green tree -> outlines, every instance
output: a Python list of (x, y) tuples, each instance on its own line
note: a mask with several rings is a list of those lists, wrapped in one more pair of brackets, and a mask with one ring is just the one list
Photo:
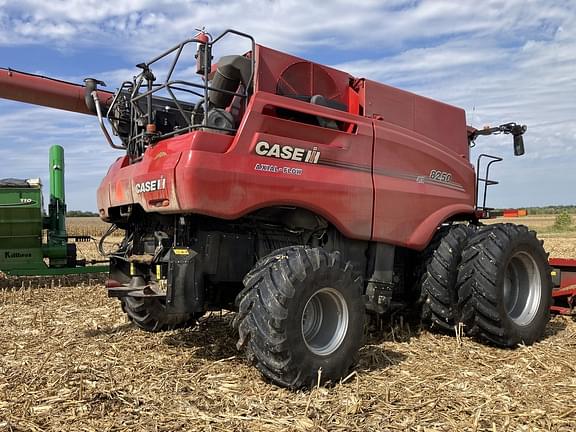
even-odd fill
[(565, 210), (564, 211), (558, 214), (555, 219), (554, 228), (561, 231), (570, 230), (572, 225), (572, 218), (570, 214)]

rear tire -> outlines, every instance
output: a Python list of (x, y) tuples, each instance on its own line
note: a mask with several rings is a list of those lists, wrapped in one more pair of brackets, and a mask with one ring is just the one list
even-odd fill
[(238, 349), (245, 349), (248, 356), (264, 376), (280, 386), (291, 388), (298, 388), (315, 384), (320, 376), (320, 382), (336, 381), (344, 376), (355, 362), (358, 350), (362, 346), (365, 327), (365, 311), (360, 280), (353, 277), (350, 264), (341, 262), (340, 252), (329, 253), (322, 249), (298, 246), (281, 249), (260, 260), (244, 280), (245, 288), (238, 296), (239, 311), (233, 323), (239, 334)]
[(421, 319), (424, 326), (432, 330), (440, 330), (453, 333), (458, 322), (458, 300), (457, 279), (458, 269), (466, 242), (474, 230), (467, 225), (460, 224), (440, 228), (430, 245), (424, 252), (422, 273), (419, 280), (421, 312)]
[(532, 344), (542, 337), (550, 316), (549, 308), (551, 303), (552, 282), (548, 262), (548, 256), (534, 232), (524, 226), (511, 224), (497, 224), (482, 228), (472, 238), (464, 253), (458, 279), (461, 320), (464, 324), (466, 334), (505, 347), (512, 347), (522, 343), (528, 345)]
[(129, 319), (138, 327), (149, 332), (157, 332), (189, 327), (194, 327), (199, 316), (195, 314), (167, 314), (165, 304), (159, 299), (127, 297), (121, 298), (122, 310), (126, 313)]

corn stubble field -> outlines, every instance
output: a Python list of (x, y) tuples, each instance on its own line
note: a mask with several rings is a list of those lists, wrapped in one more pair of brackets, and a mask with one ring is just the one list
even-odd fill
[[(576, 323), (570, 318), (554, 316), (542, 341), (532, 346), (508, 350), (487, 347), (469, 339), (426, 332), (396, 316), (370, 335), (355, 372), (333, 387), (291, 392), (266, 383), (235, 348), (235, 336), (230, 324), (233, 313), (205, 315), (196, 328), (156, 334), (141, 332), (127, 322), (116, 300), (106, 298), (102, 276), (53, 279), (5, 278), (0, 281), (0, 431), (205, 431), (308, 431), (396, 430), (431, 431), (576, 431)], [(546, 233), (546, 228), (554, 223), (554, 217), (528, 217), (517, 220), (543, 232), (545, 246), (552, 256), (567, 257), (576, 256), (576, 233)], [(99, 235), (106, 227), (94, 219), (71, 219), (70, 234)], [(89, 258), (97, 259), (93, 244), (84, 244), (82, 252)]]

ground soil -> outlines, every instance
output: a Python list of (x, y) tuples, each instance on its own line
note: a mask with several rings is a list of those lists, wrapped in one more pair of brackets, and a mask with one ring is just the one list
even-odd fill
[[(267, 383), (235, 347), (235, 334), (230, 324), (233, 314), (205, 315), (197, 328), (153, 334), (138, 330), (126, 320), (117, 300), (106, 298), (102, 275), (77, 278), (4, 278), (0, 284), (0, 431), (309, 431), (536, 431), (576, 431), (576, 322), (568, 317), (554, 316), (543, 340), (532, 346), (506, 350), (486, 346), (468, 338), (425, 332), (398, 316), (372, 330), (355, 371), (342, 382), (331, 387), (292, 392)], [(554, 256), (576, 256), (576, 235), (543, 233), (545, 245)], [(529, 226), (548, 222), (524, 218)]]

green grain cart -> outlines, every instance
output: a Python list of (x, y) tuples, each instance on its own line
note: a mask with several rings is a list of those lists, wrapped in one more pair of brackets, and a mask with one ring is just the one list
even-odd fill
[[(49, 153), (50, 183), (50, 201), (48, 207), (48, 215), (44, 216), (41, 184), (39, 179), (26, 180), (12, 179), (0, 179), (0, 271), (13, 275), (53, 275), (87, 273), (107, 271), (107, 266), (87, 266), (85, 261), (76, 259), (76, 243), (69, 243), (66, 228), (66, 212), (64, 178), (64, 149), (60, 146), (52, 146)], [(89, 238), (74, 237), (77, 241), (89, 240)]]

